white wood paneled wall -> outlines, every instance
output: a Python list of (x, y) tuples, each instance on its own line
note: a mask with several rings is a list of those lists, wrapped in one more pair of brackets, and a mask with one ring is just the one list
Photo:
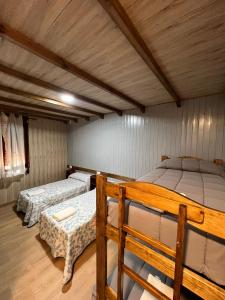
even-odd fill
[(211, 160), (215, 158), (225, 159), (225, 95), (216, 96), (184, 101), (181, 108), (177, 108), (175, 104), (173, 103), (149, 107), (145, 114), (129, 111), (122, 117), (112, 114), (106, 116), (104, 120), (94, 120), (90, 122), (76, 125), (70, 127), (68, 143), (69, 159), (69, 164), (105, 171), (127, 176), (138, 177), (153, 169), (160, 160), (161, 155), (165, 154), (170, 156), (189, 155)]
[(61, 122), (44, 119), (29, 119), (29, 135), (30, 157), (30, 174), (17, 179), (12, 178), (5, 188), (0, 188), (0, 205), (14, 201), (17, 199), (19, 191), (27, 188), (36, 186), (65, 178), (65, 173), (67, 162), (67, 137), (68, 131), (67, 125)]

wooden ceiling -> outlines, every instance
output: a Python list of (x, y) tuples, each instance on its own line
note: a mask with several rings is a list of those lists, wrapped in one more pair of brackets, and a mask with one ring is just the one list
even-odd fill
[[(65, 120), (84, 118), (88, 120), (90, 116), (104, 117), (105, 113), (114, 112), (121, 116), (123, 110), (136, 108), (144, 112), (146, 106), (174, 101), (179, 107), (183, 100), (213, 94), (224, 93), (225, 77), (225, 1), (219, 0), (178, 0), (151, 1), (147, 0), (72, 0), (6, 0), (0, 0), (0, 110), (17, 109), (31, 114), (32, 110)], [(64, 103), (61, 95), (66, 93), (72, 94), (75, 99), (70, 103)]]

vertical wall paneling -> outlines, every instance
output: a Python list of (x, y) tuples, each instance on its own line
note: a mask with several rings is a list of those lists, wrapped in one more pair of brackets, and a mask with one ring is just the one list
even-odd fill
[(43, 119), (29, 119), (29, 133), (30, 155), (30, 174), (16, 180), (12, 178), (10, 183), (5, 187), (0, 189), (0, 205), (14, 201), (17, 199), (19, 191), (27, 188), (44, 184), (65, 178), (65, 171), (67, 163), (67, 141), (68, 129), (67, 125), (61, 122)]
[(104, 120), (94, 120), (88, 123), (83, 122), (70, 127), (68, 143), (69, 157), (69, 163), (89, 168), (97, 169), (128, 176), (138, 177), (153, 169), (160, 160), (161, 155), (166, 154), (171, 156), (190, 155), (210, 160), (216, 158), (220, 158), (225, 160), (225, 96), (221, 95), (202, 98), (184, 101), (181, 108), (178, 108), (172, 103), (155, 106), (148, 108), (146, 114), (130, 111), (119, 117), (114, 114), (107, 115)]

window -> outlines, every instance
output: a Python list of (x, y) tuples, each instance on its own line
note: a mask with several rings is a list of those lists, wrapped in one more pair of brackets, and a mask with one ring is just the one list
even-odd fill
[(1, 178), (6, 177), (11, 177), (23, 174), (26, 172), (26, 167), (29, 172), (29, 162), (25, 162), (29, 158), (27, 150), (28, 140), (28, 127), (27, 118), (25, 119), (21, 116), (16, 117), (14, 114), (7, 115), (1, 112), (0, 119), (0, 137), (1, 135), (0, 144), (0, 174)]

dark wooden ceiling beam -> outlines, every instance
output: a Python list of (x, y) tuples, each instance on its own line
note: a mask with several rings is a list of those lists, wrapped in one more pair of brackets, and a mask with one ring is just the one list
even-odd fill
[[(45, 88), (53, 90), (57, 92), (64, 93), (68, 93), (80, 100), (83, 100), (80, 98), (87, 98), (84, 96), (82, 96), (69, 91), (42, 80), (26, 74), (11, 68), (5, 65), (1, 64), (0, 65), (0, 71), (3, 73), (19, 79), (36, 85)], [(82, 112), (86, 113), (100, 116), (102, 119), (103, 115), (102, 113), (101, 113), (74, 105), (70, 105), (69, 107)], [(61, 101), (57, 100), (54, 100), (58, 102), (58, 105), (60, 105)]]
[[(74, 110), (74, 106), (72, 105), (66, 104), (61, 102), (56, 99), (51, 98), (42, 96), (43, 95), (39, 95), (24, 91), (10, 87), (0, 84), (0, 90), (2, 90), (2, 91), (14, 94), (28, 98), (35, 100), (40, 101), (47, 103), (49, 103), (53, 105), (57, 105), (62, 107), (71, 108)], [(102, 118), (104, 118), (104, 114), (95, 112), (95, 114), (96, 114)], [(78, 115), (77, 113), (77, 116), (82, 117), (87, 117), (89, 116)]]
[[(105, 108), (105, 109), (116, 112), (117, 114), (121, 116), (122, 115), (122, 111), (106, 104), (100, 104), (93, 99), (79, 94), (69, 90), (60, 87), (53, 84), (40, 79), (24, 73), (14, 69), (2, 64), (0, 64), (0, 71), (4, 73), (19, 79), (44, 88), (52, 90), (58, 93), (67, 93), (73, 96), (79, 100), (93, 105), (101, 106), (101, 108)], [(98, 115), (98, 112), (91, 110), (86, 109), (78, 106), (73, 106), (78, 110), (84, 112)]]
[[(6, 37), (13, 42), (45, 60), (68, 72), (97, 87), (106, 91), (139, 108), (143, 112), (145, 111), (145, 107), (140, 103), (134, 99), (113, 87), (97, 78), (89, 73), (83, 70), (74, 64), (71, 63), (62, 57), (38, 43), (37, 43), (22, 33), (4, 24), (0, 24), (0, 34)], [(103, 107), (106, 105), (99, 102), (95, 100), (95, 105)], [(110, 110), (114, 111), (113, 107), (111, 107)]]
[(119, 0), (98, 0), (102, 6), (111, 17), (134, 48), (158, 79), (162, 84), (167, 91), (172, 97), (176, 102), (177, 106), (180, 107), (181, 105), (181, 99), (177, 92), (161, 69), (147, 45), (136, 28), (128, 15), (125, 10), (120, 3)]
[(80, 115), (72, 113), (73, 112), (65, 111), (61, 110), (50, 107), (43, 106), (35, 104), (33, 104), (17, 100), (0, 96), (0, 102), (3, 102), (7, 104), (7, 105), (11, 105), (12, 104), (24, 106), (32, 109), (39, 109), (43, 110), (47, 112), (51, 112), (56, 113), (72, 118), (83, 118), (88, 121), (91, 119), (87, 116)]
[(39, 112), (37, 111), (24, 108), (20, 108), (0, 103), (0, 111), (7, 113), (24, 114), (35, 117), (42, 117), (50, 119), (60, 121), (58, 120), (65, 121), (72, 121), (76, 122), (79, 121), (75, 118), (69, 118), (62, 116), (54, 114), (50, 114), (43, 112)]

